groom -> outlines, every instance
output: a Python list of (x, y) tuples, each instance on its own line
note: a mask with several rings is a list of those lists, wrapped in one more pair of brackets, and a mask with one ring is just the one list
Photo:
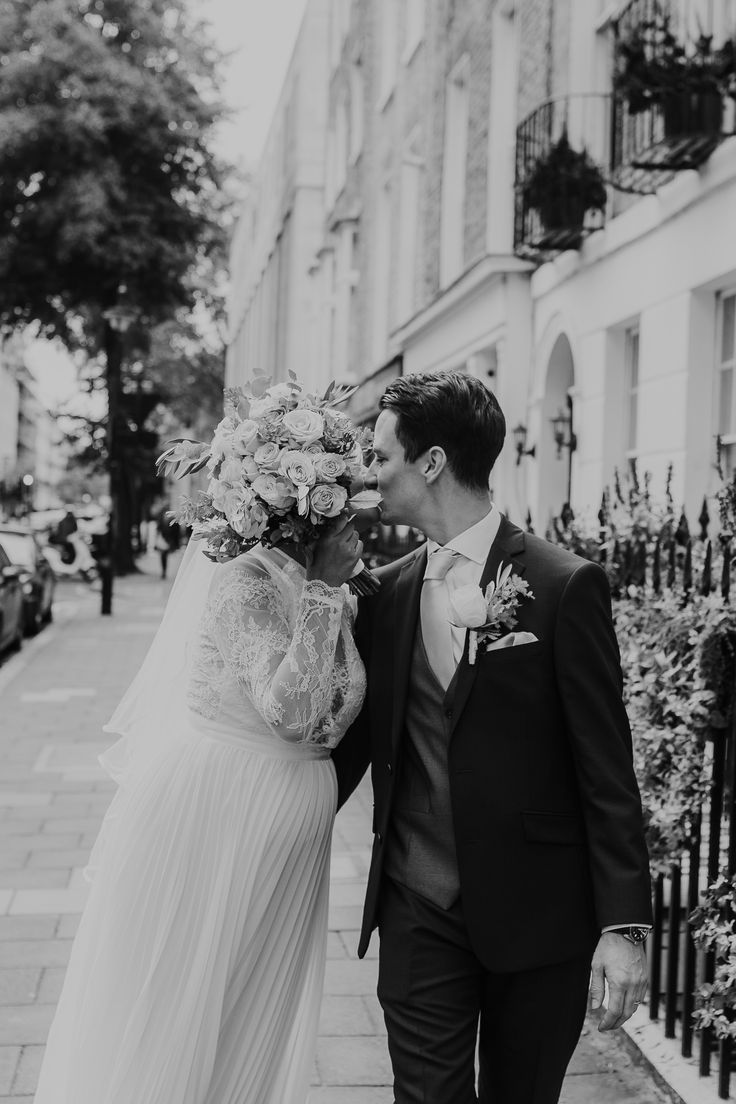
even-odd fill
[[(371, 760), (374, 798), (374, 844), (358, 953), (364, 956), (373, 927), (380, 929), (379, 994), (385, 1017), (398, 1104), (555, 1104), (583, 1023), (589, 984), (593, 1008), (601, 1007), (606, 980), (609, 998), (599, 1029), (618, 1028), (631, 1014), (647, 990), (644, 940), (651, 922), (650, 885), (639, 795), (632, 767), (630, 731), (621, 696), (622, 679), (606, 578), (601, 568), (519, 530), (489, 501), (489, 475), (505, 438), (505, 420), (494, 396), (476, 379), (456, 371), (400, 377), (381, 398), (373, 448), (384, 522), (412, 525), (427, 535), (427, 545), (381, 570), (381, 592), (362, 602), (356, 632), (369, 680), (365, 708), (334, 754), (342, 804), (354, 789)], [(466, 608), (501, 568), (510, 569), (506, 587), (517, 610), (513, 632), (496, 618), (495, 633), (478, 632), (473, 656)], [(475, 1085), (476, 1040), (479, 1060), (478, 1089)]]

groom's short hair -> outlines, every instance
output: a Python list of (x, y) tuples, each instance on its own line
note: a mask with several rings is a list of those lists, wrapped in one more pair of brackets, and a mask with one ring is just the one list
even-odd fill
[(442, 446), (447, 457), (448, 466), (459, 483), (474, 490), (487, 489), (491, 471), (504, 443), (506, 428), (504, 415), (494, 394), (478, 379), (461, 371), (449, 370), (414, 374), (398, 378), (389, 385), (379, 402), (380, 409), (393, 412), (397, 417), (396, 436), (403, 448), (407, 463), (415, 460), (432, 446)]

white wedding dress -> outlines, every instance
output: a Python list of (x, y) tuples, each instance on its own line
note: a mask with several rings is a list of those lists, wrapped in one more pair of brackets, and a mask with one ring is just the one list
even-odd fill
[(304, 579), (303, 569), (279, 551), (258, 549), (215, 569), (189, 668), (186, 708), (160, 753), (128, 776), (114, 797), (91, 858), (92, 886), (76, 939), (41, 1072), (35, 1104), (305, 1104), (316, 1039), (326, 950), (330, 837), (336, 805), (336, 781), (330, 753), (361, 708), (366, 678), (352, 638), (352, 612), (346, 591)]

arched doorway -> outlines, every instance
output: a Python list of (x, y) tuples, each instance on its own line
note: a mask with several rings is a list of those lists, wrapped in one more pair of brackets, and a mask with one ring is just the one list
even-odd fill
[[(560, 448), (555, 440), (553, 421), (559, 415), (567, 416), (572, 414), (571, 392), (574, 386), (574, 364), (571, 346), (565, 333), (558, 336), (551, 351), (547, 368), (538, 451), (539, 473), (539, 507), (540, 531), (545, 532), (553, 516), (559, 515), (562, 505), (569, 499), (569, 486), (571, 475), (572, 450), (564, 445)], [(566, 427), (565, 442), (569, 441), (570, 425)]]

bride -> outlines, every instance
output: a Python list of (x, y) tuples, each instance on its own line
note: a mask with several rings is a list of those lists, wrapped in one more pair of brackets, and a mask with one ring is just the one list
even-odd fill
[(35, 1104), (303, 1104), (307, 1095), (317, 1030), (326, 948), (330, 837), (336, 806), (336, 781), (330, 753), (358, 713), (365, 693), (365, 675), (352, 638), (352, 608), (344, 583), (354, 574), (363, 546), (345, 512), (325, 522), (308, 554), (303, 545), (255, 546), (223, 563), (214, 563), (191, 540), (160, 629), (145, 663), (107, 728), (123, 736), (101, 760), (120, 784), (90, 858), (92, 889), (79, 928), (40, 1075)]

